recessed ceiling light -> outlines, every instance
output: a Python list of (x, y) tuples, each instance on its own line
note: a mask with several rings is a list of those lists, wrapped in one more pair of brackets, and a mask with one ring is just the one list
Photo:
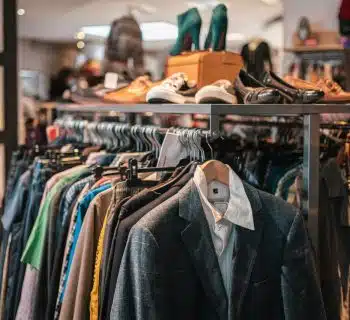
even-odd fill
[(231, 33), (227, 34), (227, 40), (230, 41), (241, 41), (245, 39), (246, 38), (245, 35), (244, 35), (240, 33)]
[(276, 5), (280, 3), (280, 0), (261, 0), (261, 2), (265, 3), (263, 4), (272, 5)]
[[(172, 40), (176, 39), (178, 34), (178, 29), (176, 25), (166, 22), (161, 21), (159, 22), (155, 22), (141, 23), (140, 28), (142, 32), (142, 36), (144, 41), (153, 41)], [(85, 35), (89, 35), (97, 37), (101, 37), (106, 38), (109, 34), (110, 30), (110, 26), (106, 25), (100, 26), (88, 26), (81, 28), (81, 31), (85, 33)]]
[(17, 10), (17, 14), (20, 16), (26, 15), (24, 14), (26, 13), (25, 9), (21, 8)]
[(79, 40), (84, 40), (85, 38), (85, 33), (81, 31), (77, 33), (76, 32), (75, 38)]
[(208, 10), (213, 8), (217, 6), (220, 2), (216, 0), (209, 0), (207, 1), (202, 1), (198, 2), (192, 1), (186, 3), (189, 8), (194, 8), (194, 7), (199, 9), (200, 10)]
[(80, 49), (84, 49), (85, 45), (85, 42), (83, 41), (78, 41), (77, 44), (77, 48)]

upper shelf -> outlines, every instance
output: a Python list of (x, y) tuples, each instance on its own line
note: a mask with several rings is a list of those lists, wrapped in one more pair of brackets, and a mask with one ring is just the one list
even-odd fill
[(246, 116), (257, 116), (296, 115), (311, 114), (334, 113), (350, 113), (350, 104), (316, 104), (290, 105), (286, 104), (264, 105), (243, 105), (215, 104), (140, 104), (136, 105), (118, 104), (85, 105), (69, 104), (65, 104), (63, 105), (58, 105), (57, 110), (62, 112), (81, 113), (107, 113), (111, 112), (122, 113), (144, 113), (149, 112), (153, 113), (174, 114), (191, 114), (226, 115), (230, 114)]
[(318, 52), (321, 53), (325, 52), (334, 51), (343, 52), (344, 50), (343, 46), (339, 45), (327, 45), (307, 46), (302, 46), (289, 48), (285, 48), (284, 50), (285, 52), (300, 53)]

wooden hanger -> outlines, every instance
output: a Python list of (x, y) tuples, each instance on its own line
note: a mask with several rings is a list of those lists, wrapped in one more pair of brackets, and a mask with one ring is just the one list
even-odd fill
[(223, 163), (217, 160), (210, 160), (201, 165), (200, 167), (206, 176), (207, 184), (209, 184), (213, 181), (217, 181), (229, 186), (229, 168)]

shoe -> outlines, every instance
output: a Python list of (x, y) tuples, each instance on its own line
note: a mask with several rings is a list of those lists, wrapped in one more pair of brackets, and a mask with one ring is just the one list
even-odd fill
[(324, 91), (325, 95), (322, 101), (327, 102), (346, 102), (350, 101), (350, 92), (348, 92), (344, 91), (340, 85), (334, 81), (329, 79), (323, 78), (322, 78), (316, 83), (316, 87)]
[(241, 70), (234, 83), (234, 87), (240, 99), (240, 102), (243, 102), (245, 104), (275, 104), (281, 102), (282, 98), (280, 93), (277, 89), (268, 88), (263, 84), (250, 75), (245, 71)]
[(222, 51), (226, 49), (226, 38), (228, 25), (227, 8), (224, 4), (219, 4), (214, 8), (208, 34), (205, 43), (204, 47), (206, 50), (210, 49), (214, 51)]
[(203, 87), (196, 93), (195, 100), (197, 104), (204, 103), (222, 103), (237, 104), (237, 100), (234, 88), (231, 82), (227, 80), (218, 80), (212, 84)]
[(161, 84), (156, 86), (149, 90), (146, 97), (146, 101), (150, 103), (167, 103), (184, 104), (192, 101), (197, 91), (196, 84), (188, 80), (186, 73), (177, 73), (164, 80)]
[(192, 8), (184, 13), (177, 16), (178, 28), (178, 37), (176, 43), (170, 52), (170, 55), (175, 56), (179, 54), (184, 51), (191, 51), (192, 47), (192, 44), (194, 44), (195, 51), (200, 49), (199, 40), (200, 36), (200, 32), (202, 21), (199, 12), (197, 8)]
[(119, 90), (108, 93), (104, 96), (104, 101), (108, 102), (119, 103), (146, 103), (146, 95), (149, 90), (154, 86), (159, 83), (154, 83), (150, 81), (148, 76), (142, 76), (137, 78), (128, 86)]
[(303, 104), (315, 103), (324, 97), (324, 92), (320, 90), (306, 89), (298, 89), (289, 84), (281, 79), (277, 75), (270, 71), (271, 72), (265, 72), (262, 76), (262, 83), (268, 87), (274, 88), (279, 90), (288, 103)]
[(312, 90), (319, 90), (320, 88), (316, 86), (316, 84), (312, 82), (306, 81), (289, 75), (284, 77), (284, 81), (288, 83), (290, 85), (297, 89), (301, 89), (301, 90), (305, 89)]

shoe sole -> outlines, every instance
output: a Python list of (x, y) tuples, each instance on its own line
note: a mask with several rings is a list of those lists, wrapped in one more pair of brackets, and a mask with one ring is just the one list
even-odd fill
[(153, 88), (148, 92), (146, 97), (146, 101), (150, 103), (168, 103), (181, 104), (185, 104), (186, 102), (186, 97), (183, 96), (172, 91), (170, 91), (160, 87), (156, 87), (154, 88)]
[(207, 86), (198, 91), (195, 97), (196, 103), (200, 104), (201, 103), (218, 103), (233, 104), (237, 104), (237, 100), (236, 96), (235, 96), (223, 91), (217, 87), (213, 86)]

